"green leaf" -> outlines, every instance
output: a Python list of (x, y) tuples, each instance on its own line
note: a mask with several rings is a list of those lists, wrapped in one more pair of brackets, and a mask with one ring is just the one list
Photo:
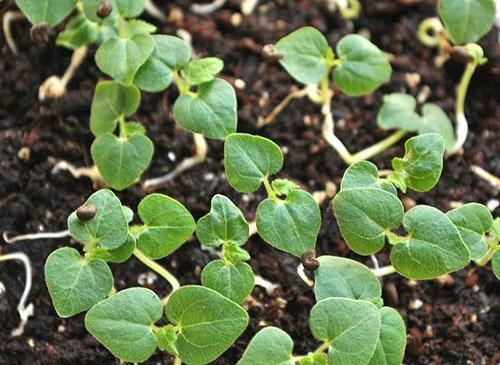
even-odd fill
[(121, 117), (126, 117), (135, 113), (139, 106), (141, 97), (140, 92), (135, 85), (126, 86), (114, 81), (104, 81), (98, 83), (95, 90), (91, 109), (90, 122), (91, 131), (96, 136), (106, 133), (112, 133), (116, 128), (117, 121)]
[(148, 59), (154, 48), (154, 40), (150, 34), (141, 33), (126, 39), (120, 38), (112, 38), (104, 42), (98, 49), (95, 56), (96, 63), (101, 71), (123, 84), (127, 85), (131, 84), (137, 71)]
[(493, 222), (490, 233), (496, 237), (500, 239), (500, 217), (497, 217)]
[(354, 299), (361, 299), (373, 302), (381, 297), (381, 284), (377, 277), (373, 274), (369, 268), (353, 260), (339, 257), (327, 256), (322, 256), (318, 258), (320, 265), (318, 269), (314, 272), (315, 276), (315, 283), (314, 290), (317, 301), (332, 297), (338, 297)]
[(470, 253), (463, 241), (456, 227), (446, 215), (435, 208), (421, 205), (410, 209), (404, 216), (403, 225), (409, 235), (407, 238), (395, 244), (392, 249), (391, 256), (391, 261), (397, 272), (406, 277), (417, 280), (433, 279), (439, 276), (456, 271), (466, 266), (470, 260)]
[(156, 339), (159, 347), (161, 350), (166, 351), (175, 356), (177, 356), (178, 352), (175, 346), (175, 342), (177, 341), (177, 336), (176, 332), (175, 327), (169, 324), (161, 328), (155, 332)]
[(284, 179), (277, 179), (273, 181), (272, 181), (271, 185), (273, 190), (280, 196), (286, 196), (292, 191), (298, 189), (300, 189), (298, 185), (291, 181)]
[(276, 248), (300, 257), (307, 251), (314, 249), (321, 224), (321, 214), (319, 208), (312, 195), (307, 192), (298, 189), (290, 192), (285, 200), (270, 198), (266, 199), (259, 204), (256, 214), (256, 220), (257, 230), (259, 234), (267, 243)]
[(235, 242), (230, 242), (226, 244), (225, 243), (222, 253), (223, 258), (227, 261), (231, 263), (235, 264), (239, 262), (246, 261), (250, 259), (250, 257), (249, 253), (242, 248)]
[(136, 35), (143, 34), (145, 33), (150, 34), (154, 33), (157, 29), (154, 25), (142, 20), (138, 19), (134, 19), (125, 22), (125, 28), (128, 39)]
[(447, 32), (454, 44), (459, 44), (472, 43), (476, 42), (493, 27), (495, 20), (495, 4), (494, 0), (439, 0), (438, 5), (439, 15), (443, 22)]
[(191, 56), (191, 49), (185, 41), (175, 36), (163, 35), (153, 35), (153, 37), (155, 44), (154, 56), (158, 58), (162, 62), (171, 69), (178, 70), (182, 68), (189, 60)]
[(106, 133), (98, 136), (93, 143), (91, 147), (91, 153), (93, 160), (106, 183), (113, 188), (117, 190), (122, 190), (133, 184), (147, 168), (151, 161), (153, 153), (153, 145), (150, 139), (144, 135), (135, 133), (126, 138), (120, 138), (110, 133)]
[(72, 248), (64, 247), (56, 250), (49, 255), (45, 264), (45, 279), (55, 310), (59, 316), (65, 318), (87, 310), (95, 304), (106, 297), (113, 287), (113, 276), (108, 266), (104, 261), (97, 259), (82, 259), (78, 251)]
[(348, 167), (343, 176), (341, 183), (341, 190), (361, 188), (371, 188), (384, 190), (394, 195), (398, 195), (395, 188), (391, 183), (379, 178), (378, 168), (372, 163), (368, 161), (360, 161)]
[(383, 97), (383, 104), (378, 113), (377, 118), (377, 122), (378, 126), (384, 129), (402, 129), (408, 131), (418, 131), (421, 121), (421, 117), (415, 112), (417, 103), (414, 97), (410, 95), (402, 93), (392, 93)]
[(306, 357), (301, 359), (299, 362), (300, 365), (328, 365), (328, 361), (325, 355), (326, 354), (318, 353), (309, 353)]
[(181, 72), (184, 79), (191, 85), (199, 85), (213, 80), (217, 74), (221, 72), (224, 66), (223, 61), (218, 58), (213, 57), (209, 57), (190, 61), (184, 66)]
[(215, 291), (201, 286), (184, 286), (172, 293), (166, 307), (166, 313), (169, 319), (179, 327), (178, 339), (176, 343), (180, 358), (188, 365), (200, 365), (208, 363), (214, 360), (230, 347), (243, 332), (248, 324), (248, 315), (242, 307)]
[(319, 83), (324, 77), (327, 71), (324, 61), (327, 56), (329, 48), (327, 41), (323, 35), (316, 29), (312, 27), (304, 27), (297, 30), (283, 38), (276, 44), (275, 49), (278, 53), (284, 55), (279, 61), (289, 74), (299, 82), (307, 85)]
[(224, 162), (226, 175), (231, 186), (239, 192), (251, 192), (256, 191), (267, 177), (276, 173), (281, 170), (283, 163), (283, 155), (278, 145), (266, 138), (249, 134), (235, 133), (227, 137), (224, 148)]
[(381, 326), (380, 335), (376, 350), (368, 365), (401, 365), (403, 360), (406, 343), (406, 328), (403, 320), (397, 311), (392, 308), (386, 307), (380, 308), (381, 318)]
[(224, 139), (230, 134), (236, 132), (237, 122), (237, 115), (236, 111), (237, 103), (235, 92), (232, 86), (227, 82), (221, 79), (217, 79), (199, 86), (196, 93), (181, 94), (174, 104), (174, 118), (180, 126), (192, 132), (201, 134), (209, 138), (220, 139)]
[[(108, 25), (112, 26), (116, 23), (118, 16), (118, 11), (116, 6), (112, 6), (112, 12), (106, 17), (104, 19), (97, 16), (97, 12), (99, 8), (103, 1), (104, 0), (82, 0), (83, 12), (86, 18), (94, 23)], [(113, 1), (111, 0), (111, 4)]]
[(113, 0), (118, 9), (118, 11), (122, 16), (130, 18), (136, 17), (140, 15), (143, 11), (144, 9), (144, 0)]
[(253, 272), (250, 266), (244, 262), (240, 262), (236, 264), (226, 263), (221, 260), (214, 260), (204, 267), (201, 276), (202, 285), (218, 292), (227, 298), (239, 304), (243, 303), (254, 287), (254, 277)]
[(75, 7), (77, 0), (16, 0), (16, 4), (32, 24), (47, 23), (49, 27), (53, 27), (59, 23), (72, 12)]
[(431, 190), (438, 183), (443, 167), (443, 158), (445, 147), (444, 140), (440, 134), (432, 133), (424, 134), (408, 139), (405, 144), (405, 154), (403, 158), (393, 158), (392, 165), (394, 170), (387, 179), (397, 186), (404, 192), (409, 188), (415, 191), (424, 192)]
[(382, 52), (372, 43), (360, 35), (350, 34), (341, 39), (336, 48), (338, 56), (341, 62), (339, 66), (334, 69), (334, 81), (345, 94), (352, 96), (357, 96), (366, 95), (371, 93), (390, 78), (392, 71), (390, 64)]
[(457, 228), (464, 242), (471, 252), (471, 260), (477, 260), (484, 256), (488, 248), (488, 244), (485, 239), (485, 235), (491, 228), (493, 224), (493, 218), (488, 208), (483, 205), (476, 203), (469, 203), (446, 213), (446, 215), (453, 223)]
[(403, 207), (399, 199), (393, 194), (377, 188), (361, 188), (353, 189), (341, 190), (335, 197), (333, 201), (334, 212), (342, 235), (351, 249), (357, 253), (363, 255), (368, 255), (376, 253), (384, 246), (385, 240), (385, 231), (399, 226), (403, 218), (404, 212)]
[(426, 103), (423, 107), (422, 112), (423, 116), (421, 120), (421, 125), (419, 128), (419, 134), (428, 133), (438, 133), (444, 138), (445, 142), (446, 151), (450, 152), (454, 150), (454, 146), (456, 140), (453, 128), (452, 123), (444, 111), (438, 106), (434, 104), (430, 103)]
[(96, 212), (95, 217), (87, 221), (80, 221), (74, 211), (68, 218), (68, 228), (72, 237), (76, 240), (87, 245), (88, 244), (96, 243), (103, 248), (108, 249), (114, 249), (119, 247), (126, 242), (128, 234), (128, 223), (120, 201), (113, 192), (107, 189), (101, 189), (90, 196), (82, 206), (93, 205), (96, 207)]
[(238, 361), (237, 365), (294, 365), (295, 363), (292, 359), (292, 355), (294, 344), (292, 340), (288, 334), (280, 329), (275, 327), (266, 327), (258, 332), (252, 339), (248, 345), (241, 359)]
[(138, 208), (138, 212), (139, 216), (145, 225), (145, 228), (138, 237), (137, 247), (145, 254), (152, 259), (157, 259), (165, 257), (172, 253), (191, 237), (195, 229), (195, 222), (192, 216), (186, 208), (180, 203), (171, 197), (161, 194), (150, 194), (141, 201)]
[(342, 298), (330, 298), (319, 301), (311, 311), (310, 324), (313, 335), (316, 339), (332, 343), (328, 353), (329, 363), (334, 364), (350, 364), (363, 365), (367, 364), (374, 353), (378, 342), (381, 326), (381, 314), (375, 305), (367, 301)]
[(100, 259), (106, 262), (119, 263), (123, 263), (127, 261), (132, 255), (136, 242), (135, 238), (130, 234), (129, 234), (124, 244), (119, 247), (115, 249), (109, 250), (104, 249), (100, 247), (96, 247), (90, 254), (91, 257)]
[(217, 247), (224, 243), (233, 242), (240, 245), (245, 243), (249, 236), (249, 227), (247, 222), (239, 208), (228, 198), (222, 195), (217, 194), (212, 199), (210, 212), (199, 220), (196, 227), (196, 236), (202, 244), (208, 247)]
[(500, 280), (500, 251), (498, 248), (493, 255), (491, 262), (493, 271), (496, 277), (496, 278)]
[(96, 24), (91, 22), (82, 14), (79, 14), (70, 19), (63, 32), (59, 33), (56, 40), (56, 44), (73, 50), (93, 42), (98, 38), (98, 29)]
[(152, 325), (162, 317), (162, 306), (160, 300), (153, 291), (145, 288), (130, 288), (121, 291), (109, 298), (99, 303), (89, 310), (85, 318), (85, 326), (88, 331), (115, 356), (124, 361), (135, 363), (147, 360), (156, 350), (157, 344)]
[(168, 88), (172, 80), (172, 70), (159, 60), (152, 55), (139, 69), (134, 78), (134, 84), (138, 86), (142, 90), (149, 92), (159, 92)]

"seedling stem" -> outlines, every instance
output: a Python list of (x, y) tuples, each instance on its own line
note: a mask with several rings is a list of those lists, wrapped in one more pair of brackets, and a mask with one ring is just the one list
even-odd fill
[(395, 268), (391, 265), (377, 269), (379, 270), (372, 270), (372, 271), (377, 277), (381, 277), (392, 274), (396, 272)]
[(140, 261), (151, 269), (156, 272), (166, 280), (172, 288), (172, 292), (180, 288), (180, 284), (176, 278), (166, 269), (154, 261), (149, 258), (136, 248), (133, 252), (134, 256)]
[(18, 55), (18, 50), (12, 34), (11, 27), (11, 22), (19, 20), (24, 19), (24, 15), (19, 11), (7, 11), (3, 17), (2, 24), (6, 42), (8, 46), (14, 55)]
[(20, 235), (10, 238), (7, 232), (3, 232), (3, 239), (6, 243), (11, 244), (19, 241), (34, 240), (45, 239), (62, 238), (70, 236), (68, 229), (64, 231), (56, 232), (45, 232), (30, 234), (26, 234)]

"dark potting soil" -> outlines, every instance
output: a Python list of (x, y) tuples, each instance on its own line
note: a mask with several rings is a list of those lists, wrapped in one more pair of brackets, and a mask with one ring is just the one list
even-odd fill
[[(365, 32), (381, 49), (394, 55), (392, 80), (370, 96), (359, 98), (336, 95), (333, 105), (337, 134), (353, 153), (389, 135), (374, 124), (383, 94), (402, 90), (417, 95), (425, 85), (430, 88), (429, 100), (438, 104), (453, 117), (454, 90), (463, 68), (463, 63), (452, 60), (439, 70), (433, 64), (434, 51), (419, 45), (414, 32), (422, 19), (435, 14), (435, 1), (403, 0), (363, 1), (363, 15), (352, 23), (343, 21), (320, 0), (261, 0), (255, 13), (236, 26), (231, 25), (231, 15), (239, 10), (239, 1), (229, 1), (224, 8), (206, 17), (194, 16), (189, 10), (190, 0), (177, 0), (161, 6), (166, 14), (176, 6), (184, 10), (185, 19), (177, 23), (157, 24), (160, 33), (175, 34), (176, 29), (185, 29), (191, 33), (196, 54), (217, 56), (225, 60), (224, 76), (230, 81), (240, 78), (246, 82), (246, 88), (238, 91), (239, 131), (264, 135), (281, 145), (285, 153), (285, 166), (278, 176), (294, 179), (310, 191), (320, 190), (328, 180), (338, 185), (346, 166), (322, 138), (319, 108), (305, 100), (296, 100), (269, 126), (260, 130), (256, 127), (258, 117), (267, 115), (288, 92), (293, 82), (280, 66), (261, 57), (261, 48), (301, 26), (312, 25), (322, 30), (332, 45), (349, 32)], [(13, 31), (21, 54), (14, 58), (1, 36), (0, 81), (0, 230), (16, 233), (65, 230), (66, 216), (94, 191), (88, 179), (73, 179), (68, 172), (50, 173), (56, 161), (65, 160), (78, 166), (92, 165), (88, 150), (93, 138), (87, 125), (94, 84), (103, 77), (89, 56), (69, 85), (69, 93), (60, 100), (42, 103), (37, 100), (38, 87), (50, 75), (61, 74), (69, 61), (70, 51), (54, 46), (53, 37), (48, 44), (36, 44), (29, 39), (27, 22), (14, 23)], [(495, 280), (490, 268), (478, 268), (472, 265), (451, 276), (451, 282), (430, 281), (415, 283), (394, 275), (384, 278), (385, 301), (400, 311), (407, 325), (409, 339), (404, 364), (494, 365), (500, 362), (500, 282)], [(50, 251), (65, 245), (78, 246), (68, 238), (0, 245), (1, 253), (23, 251), (31, 258), (34, 271), (34, 284), (28, 300), (35, 305), (35, 315), (30, 320), (22, 337), (9, 338), (10, 331), (19, 323), (16, 307), (24, 286), (24, 272), (17, 262), (0, 263), (0, 279), (7, 291), (0, 295), (0, 364), (109, 364), (118, 362), (85, 331), (82, 315), (60, 320), (53, 309), (43, 279), (43, 265)], [(498, 191), (471, 172), (470, 165), (478, 165), (496, 176), (500, 176), (500, 112), (499, 101), (500, 50), (497, 31), (493, 31), (481, 42), (490, 61), (474, 75), (466, 103), (466, 110), (471, 130), (463, 152), (447, 158), (441, 181), (429, 194), (408, 193), (406, 202), (431, 205), (445, 211), (458, 202), (487, 202), (498, 197)], [(255, 273), (280, 286), (271, 295), (259, 286), (255, 288), (247, 305), (251, 319), (248, 329), (227, 352), (213, 363), (234, 365), (252, 337), (262, 326), (273, 325), (287, 331), (294, 340), (296, 353), (306, 353), (317, 346), (307, 325), (309, 312), (314, 303), (313, 292), (296, 275), (297, 259), (271, 248), (255, 235), (246, 246), (252, 256), (250, 263)], [(222, 142), (210, 141), (210, 152), (206, 162), (155, 190), (178, 199), (198, 218), (209, 211), (211, 197), (217, 193), (225, 194), (238, 204), (250, 222), (264, 192), (242, 195), (233, 191), (224, 179)], [(152, 164), (143, 179), (166, 173), (181, 160), (193, 154), (192, 135), (174, 125), (172, 107), (177, 92), (172, 88), (163, 94), (144, 94), (136, 119), (145, 125), (156, 149)], [(176, 275), (182, 284), (199, 283), (200, 269), (213, 258), (193, 239), (170, 257), (159, 261)], [(322, 205), (322, 227), (317, 246), (318, 253), (351, 257), (371, 266), (370, 259), (353, 254), (344, 243), (333, 216), (329, 201)], [(112, 266), (117, 290), (138, 285), (139, 276), (149, 270), (132, 258), (127, 264)], [(137, 185), (117, 194), (125, 204), (135, 208), (145, 192)], [(402, 155), (403, 149), (401, 142), (373, 160), (381, 168), (389, 167), (391, 157)], [(169, 287), (159, 278), (146, 285), (161, 295), (168, 293)], [(172, 358), (158, 352), (147, 364), (170, 364)], [(422, 79), (415, 88), (406, 82), (408, 73), (418, 73)], [(17, 156), (21, 147), (29, 148), (30, 158), (24, 161)], [(388, 264), (387, 251), (378, 255), (381, 264)], [(14, 7), (8, 2), (1, 6), (1, 14)]]

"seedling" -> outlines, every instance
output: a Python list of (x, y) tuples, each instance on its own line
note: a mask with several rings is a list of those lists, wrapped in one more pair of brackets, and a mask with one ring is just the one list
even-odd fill
[(330, 10), (334, 10), (338, 9), (342, 19), (346, 20), (350, 20), (358, 18), (361, 11), (361, 5), (359, 0), (327, 0), (327, 4)]
[(465, 115), (464, 106), (469, 84), (477, 66), (484, 64), (487, 60), (482, 49), (476, 42), (491, 30), (495, 22), (495, 0), (439, 0), (438, 5), (438, 11), (440, 19), (430, 18), (423, 21), (420, 25), (418, 31), (419, 40), (426, 46), (439, 49), (439, 56), (436, 60), (436, 64), (440, 66), (448, 60), (451, 53), (457, 52), (468, 59), (467, 64), (456, 91), (455, 117), (456, 121), (456, 142), (454, 148), (455, 153), (461, 148), (466, 140), (468, 132), (468, 123)]

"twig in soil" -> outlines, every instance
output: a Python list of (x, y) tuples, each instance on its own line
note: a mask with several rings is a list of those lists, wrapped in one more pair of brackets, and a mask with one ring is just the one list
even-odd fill
[(144, 8), (147, 13), (153, 17), (159, 20), (159, 21), (166, 22), (167, 18), (161, 11), (153, 2), (152, 0), (145, 0), (144, 4)]
[(9, 237), (7, 231), (3, 232), (3, 239), (6, 243), (11, 244), (21, 241), (34, 240), (48, 239), (61, 238), (68, 237), (70, 234), (68, 229), (64, 231), (54, 232), (44, 232), (29, 234), (24, 234), (13, 237)]
[(13, 37), (11, 29), (11, 22), (19, 20), (24, 19), (24, 15), (19, 11), (8, 11), (4, 14), (2, 22), (3, 30), (6, 42), (9, 48), (14, 55), (18, 55), (18, 49)]
[(64, 73), (62, 77), (54, 75), (45, 80), (39, 88), (38, 97), (41, 102), (47, 99), (56, 99), (61, 97), (66, 94), (66, 89), (67, 85), (74, 75), (76, 71), (85, 59), (87, 52), (87, 46), (83, 46), (73, 51), (70, 64)]
[(263, 118), (264, 117), (259, 117), (257, 127), (261, 128), (272, 123), (278, 114), (280, 114), (288, 105), (292, 100), (305, 97), (309, 92), (310, 86), (307, 86), (299, 90), (296, 86), (292, 86), (290, 92), (273, 110), (267, 117)]
[(15, 253), (0, 255), (0, 262), (10, 260), (19, 260), (24, 264), (26, 273), (25, 286), (24, 290), (17, 307), (18, 312), (21, 320), (19, 326), (11, 332), (11, 337), (16, 337), (21, 336), (24, 332), (24, 330), (30, 316), (33, 316), (34, 311), (34, 307), (32, 303), (29, 303), (26, 307), (26, 301), (32, 286), (32, 269), (30, 261), (27, 255), (20, 252)]
[(215, 0), (211, 3), (205, 4), (196, 4), (196, 3), (191, 5), (191, 11), (199, 15), (207, 15), (217, 10), (223, 6), (226, 2), (228, 0)]
[(94, 188), (104, 187), (106, 185), (96, 166), (88, 167), (76, 167), (70, 163), (66, 161), (62, 160), (57, 163), (53, 168), (51, 172), (52, 174), (56, 174), (60, 171), (69, 171), (73, 177), (77, 179), (83, 176), (88, 177), (92, 181)]
[(195, 155), (191, 157), (185, 159), (178, 165), (174, 169), (174, 170), (165, 175), (155, 178), (146, 180), (143, 184), (143, 188), (147, 189), (161, 185), (173, 179), (182, 173), (190, 169), (199, 164), (203, 163), (206, 159), (207, 154), (208, 150), (208, 146), (205, 138), (200, 134), (194, 134), (195, 151)]
[(273, 283), (265, 279), (259, 275), (255, 275), (255, 285), (263, 287), (266, 291), (268, 295), (272, 295), (275, 289), (279, 288), (280, 286), (279, 284)]
[(500, 178), (497, 177), (483, 169), (479, 166), (475, 165), (473, 165), (469, 167), (475, 174), (490, 183), (493, 187), (498, 188), (500, 188)]

